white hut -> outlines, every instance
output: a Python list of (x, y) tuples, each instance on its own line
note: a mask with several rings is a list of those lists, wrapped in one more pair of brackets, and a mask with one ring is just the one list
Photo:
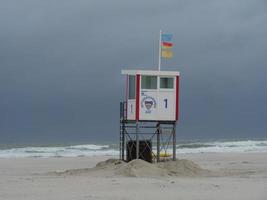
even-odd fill
[(179, 75), (180, 75), (178, 71), (163, 71), (141, 70), (122, 70), (122, 74), (127, 75), (126, 88), (126, 120), (143, 121), (172, 121), (174, 122), (178, 120), (179, 112)]

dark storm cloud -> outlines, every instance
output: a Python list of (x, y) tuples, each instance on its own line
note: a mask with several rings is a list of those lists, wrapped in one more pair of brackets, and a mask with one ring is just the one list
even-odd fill
[(118, 134), (119, 102), (123, 97), (123, 86), (125, 79), (119, 74), (122, 68), (135, 69), (139, 68), (156, 69), (157, 59), (159, 29), (173, 33), (175, 41), (174, 58), (163, 62), (163, 69), (180, 71), (182, 76), (181, 83), (181, 118), (178, 128), (179, 139), (212, 138), (266, 137), (267, 102), (267, 67), (267, 25), (267, 1), (231, 0), (221, 1), (214, 0), (198, 1), (124, 1), (120, 0), (110, 1), (66, 1), (10, 0), (0, 2), (0, 142), (64, 142), (100, 140), (106, 138), (115, 140)]

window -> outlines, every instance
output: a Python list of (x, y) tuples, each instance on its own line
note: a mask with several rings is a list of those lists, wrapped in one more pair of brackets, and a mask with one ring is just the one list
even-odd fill
[(141, 81), (141, 88), (144, 89), (157, 89), (157, 76), (149, 76), (143, 75)]
[(174, 87), (173, 81), (174, 83), (173, 78), (162, 77), (161, 79), (160, 77), (160, 88), (163, 89), (173, 89)]
[(128, 81), (129, 85), (128, 98), (129, 99), (135, 99), (136, 97), (136, 89), (135, 76), (133, 75), (129, 75), (129, 79)]

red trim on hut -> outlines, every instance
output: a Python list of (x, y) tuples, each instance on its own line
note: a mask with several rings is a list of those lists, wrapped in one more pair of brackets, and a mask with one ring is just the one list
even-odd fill
[(136, 121), (139, 121), (139, 115), (140, 109), (139, 111), (140, 103), (140, 74), (137, 74), (136, 77)]

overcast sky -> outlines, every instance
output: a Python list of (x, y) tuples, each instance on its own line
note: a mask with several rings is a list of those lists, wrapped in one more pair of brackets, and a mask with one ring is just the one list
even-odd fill
[(0, 143), (92, 142), (98, 140), (117, 140), (119, 133), (119, 103), (123, 97), (125, 79), (120, 73), (120, 69), (156, 69), (157, 63), (159, 30), (174, 34), (174, 59), (162, 60), (162, 70), (179, 70), (181, 74), (180, 120), (177, 127), (177, 141), (189, 139), (248, 138), (267, 138), (267, 0), (261, 0), (151, 0), (137, 0), (133, 1), (117, 0), (0, 0)]

